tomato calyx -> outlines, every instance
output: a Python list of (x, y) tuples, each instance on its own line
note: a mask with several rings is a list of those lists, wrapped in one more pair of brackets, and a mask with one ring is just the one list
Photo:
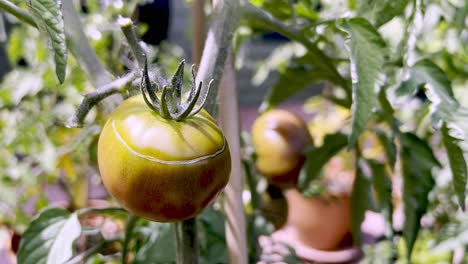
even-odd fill
[[(153, 110), (157, 112), (161, 117), (178, 121), (181, 121), (198, 113), (202, 108), (206, 100), (213, 79), (209, 83), (206, 92), (202, 94), (202, 82), (200, 81), (198, 86), (196, 85), (195, 78), (194, 65), (192, 65), (192, 85), (187, 98), (184, 102), (182, 99), (182, 90), (184, 70), (185, 61), (183, 59), (178, 66), (176, 71), (171, 80), (169, 81), (162, 78), (158, 78), (155, 83), (151, 81), (149, 76), (147, 63), (146, 61), (142, 76), (140, 87), (145, 103)], [(159, 93), (161, 97), (157, 97)]]

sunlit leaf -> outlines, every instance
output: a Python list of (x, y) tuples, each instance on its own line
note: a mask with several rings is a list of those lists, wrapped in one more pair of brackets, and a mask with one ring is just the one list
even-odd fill
[(464, 210), (465, 206), (465, 193), (467, 181), (467, 176), (468, 174), (467, 169), (467, 165), (463, 153), (462, 149), (459, 147), (458, 143), (460, 140), (454, 137), (450, 133), (445, 122), (441, 129), (442, 135), (443, 143), (447, 153), (453, 177), (453, 185), (457, 195), (460, 205)]
[(420, 139), (415, 135), (410, 133), (405, 133), (401, 135), (402, 147), (400, 152), (403, 177), (403, 197), (405, 221), (404, 220), (403, 234), (406, 244), (406, 249), (408, 253), (407, 257), (410, 259), (413, 247), (417, 237), (420, 227), (420, 220), (426, 211), (428, 206), (428, 195), (434, 186), (435, 182), (432, 176), (432, 169), (440, 166), (431, 149), (427, 142)]
[(411, 77), (412, 81), (420, 85), (424, 85), (426, 94), (432, 106), (431, 111), (433, 122), (433, 127), (442, 130), (443, 141), (449, 157), (449, 161), (453, 177), (453, 184), (461, 206), (464, 207), (464, 201), (467, 178), (467, 170), (465, 158), (463, 154), (468, 151), (468, 144), (466, 132), (468, 129), (468, 109), (460, 105), (458, 101), (455, 99), (450, 81), (442, 70), (430, 60), (425, 59), (416, 63), (411, 70)]
[(42, 33), (46, 35), (51, 45), (50, 45), (54, 53), (54, 58), (56, 69), (56, 75), (60, 82), (63, 83), (65, 78), (67, 59), (67, 50), (63, 16), (61, 8), (61, 1), (53, 0), (27, 0), (28, 7), (34, 19)]
[(409, 1), (410, 0), (373, 0), (369, 1), (365, 0), (359, 0), (358, 3), (359, 7), (358, 11), (360, 15), (366, 15), (373, 21), (375, 26), (379, 27), (392, 19), (396, 16), (399, 16), (403, 14), (406, 7)]
[(49, 208), (42, 212), (34, 219), (26, 230), (22, 237), (18, 254), (18, 263), (25, 264), (31, 263), (34, 264), (47, 264), (64, 263), (73, 256), (73, 243), (79, 236), (81, 232), (81, 227), (76, 213), (70, 214), (67, 210), (60, 208)]
[(379, 86), (379, 76), (381, 72), (384, 61), (384, 57), (386, 52), (386, 44), (379, 34), (367, 20), (360, 18), (355, 18), (347, 20), (343, 20), (337, 25), (348, 34), (348, 39), (346, 42), (346, 46), (350, 54), (351, 70), (351, 74), (353, 86), (352, 119), (352, 130), (348, 141), (349, 146), (353, 146), (356, 142), (358, 137), (366, 127), (367, 123), (371, 117), (377, 100), (377, 89)]

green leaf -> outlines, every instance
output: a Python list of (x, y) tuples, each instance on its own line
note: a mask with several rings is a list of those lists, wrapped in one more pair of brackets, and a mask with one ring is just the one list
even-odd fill
[[(173, 225), (169, 223), (160, 223), (145, 221), (145, 225), (138, 225), (135, 229), (136, 234), (142, 235), (139, 241), (141, 245), (137, 250), (134, 262), (135, 264), (168, 263), (175, 263), (176, 254), (175, 235)], [(225, 220), (221, 212), (216, 210), (211, 207), (209, 207), (196, 217), (197, 223), (197, 237), (199, 245), (200, 257), (200, 264), (211, 263), (228, 263), (228, 256), (225, 238), (225, 230), (224, 228)]]
[(413, 79), (408, 79), (410, 80), (403, 81), (398, 87), (395, 92), (397, 96), (401, 96), (399, 97), (406, 96), (410, 96), (414, 95), (417, 91), (419, 84)]
[(367, 20), (360, 18), (355, 18), (347, 20), (342, 20), (338, 24), (339, 28), (348, 34), (348, 39), (346, 42), (346, 46), (350, 53), (351, 73), (353, 88), (352, 117), (352, 129), (347, 146), (352, 147), (356, 142), (358, 137), (366, 127), (367, 123), (371, 117), (373, 109), (376, 105), (377, 97), (376, 89), (379, 85), (379, 74), (381, 73), (384, 60), (384, 55), (386, 52), (386, 44), (379, 34)]
[(420, 220), (426, 211), (428, 206), (428, 195), (435, 184), (432, 174), (432, 169), (441, 166), (435, 157), (428, 143), (420, 139), (416, 135), (409, 133), (405, 133), (401, 135), (402, 148), (400, 153), (403, 177), (403, 194), (404, 212), (405, 218), (403, 230), (403, 236), (406, 242), (407, 256), (409, 261), (411, 257), (412, 250), (420, 228)]
[(65, 78), (67, 59), (67, 50), (63, 16), (61, 8), (61, 2), (56, 0), (27, 0), (27, 4), (30, 11), (41, 32), (47, 36), (50, 43), (51, 48), (54, 53), (54, 58), (56, 69), (56, 75), (60, 82), (63, 83)]
[(313, 181), (318, 177), (323, 166), (334, 156), (347, 145), (347, 136), (341, 133), (337, 133), (335, 134), (327, 135), (324, 139), (323, 145), (318, 148), (312, 148), (306, 151), (306, 159), (304, 164), (301, 169), (299, 176), (297, 188), (302, 192), (305, 193)]
[(410, 0), (383, 0), (385, 1), (379, 0), (359, 0), (359, 9), (358, 13), (361, 15), (366, 15), (372, 20), (377, 28), (386, 23), (395, 17), (403, 14), (407, 5)]
[(453, 93), (450, 81), (445, 74), (442, 69), (441, 69), (429, 59), (424, 59), (417, 62), (411, 69), (411, 79), (419, 85), (424, 83), (432, 85), (432, 89), (441, 99), (445, 99), (448, 103), (454, 100)]
[(351, 206), (352, 210), (351, 229), (354, 243), (357, 245), (361, 245), (361, 225), (364, 219), (366, 210), (371, 207), (369, 202), (372, 201), (371, 196), (371, 180), (368, 175), (365, 174), (362, 166), (364, 166), (363, 161), (364, 160), (360, 160), (358, 165), (356, 169), (356, 173), (353, 185), (351, 196)]
[(208, 206), (201, 214), (197, 216), (198, 238), (200, 249), (200, 264), (221, 263), (228, 263), (229, 258), (228, 257), (227, 246), (225, 236), (225, 217), (220, 211)]
[(25, 264), (29, 263), (36, 264), (46, 264), (64, 263), (73, 256), (73, 243), (79, 236), (81, 232), (81, 227), (76, 213), (70, 214), (67, 210), (60, 208), (48, 208), (40, 213), (31, 223), (24, 233), (22, 237), (18, 254), (18, 263)]
[(261, 112), (268, 110), (282, 103), (295, 94), (310, 85), (329, 78), (329, 77), (326, 73), (307, 63), (307, 61), (311, 56), (309, 53), (302, 57), (293, 59), (287, 66), (278, 67), (279, 78), (275, 85), (270, 89), (263, 102), (261, 108)]
[(464, 209), (465, 207), (465, 193), (467, 181), (467, 176), (468, 174), (467, 169), (467, 165), (463, 153), (462, 149), (459, 147), (458, 143), (460, 140), (452, 136), (450, 133), (446, 123), (444, 123), (441, 130), (442, 134), (443, 143), (447, 153), (452, 173), (453, 183), (454, 188), (458, 198), (460, 206)]
[(392, 106), (387, 97), (387, 95), (384, 89), (381, 89), (381, 90), (378, 95), (379, 104), (380, 104), (382, 111), (382, 115), (385, 122), (391, 127), (393, 132), (395, 133), (399, 131), (399, 124), (398, 126), (399, 121), (395, 118), (394, 114), (394, 110)]
[(441, 128), (443, 142), (449, 158), (449, 162), (453, 176), (453, 184), (461, 207), (464, 208), (465, 193), (467, 178), (467, 169), (464, 155), (468, 150), (468, 145), (466, 133), (468, 130), (468, 109), (460, 105), (458, 101), (455, 99), (450, 81), (442, 70), (430, 60), (424, 59), (416, 63), (411, 70), (411, 79), (416, 83), (424, 86), (426, 94), (432, 106), (432, 120), (435, 120), (434, 127), (437, 129)]
[(150, 221), (147, 226), (138, 226), (135, 231), (143, 235), (142, 246), (137, 250), (136, 255), (134, 261), (135, 264), (158, 263), (173, 263), (175, 259), (175, 237), (174, 230), (170, 223), (159, 223)]
[(456, 9), (455, 13), (454, 20), (458, 33), (460, 33), (466, 28), (465, 23), (466, 19), (468, 16), (468, 2), (466, 1), (465, 0), (464, 6)]
[(384, 217), (385, 223), (386, 223), (385, 232), (386, 237), (391, 240), (393, 236), (393, 223), (392, 217), (393, 213), (392, 200), (392, 182), (385, 169), (385, 165), (374, 160), (367, 160), (372, 172), (373, 186), (376, 194), (377, 200), (378, 205)]
[(387, 135), (384, 131), (378, 130), (374, 130), (375, 133), (379, 141), (380, 141), (384, 148), (385, 154), (386, 156), (391, 169), (393, 170), (395, 166), (396, 160), (397, 151), (396, 146), (394, 139), (391, 135)]

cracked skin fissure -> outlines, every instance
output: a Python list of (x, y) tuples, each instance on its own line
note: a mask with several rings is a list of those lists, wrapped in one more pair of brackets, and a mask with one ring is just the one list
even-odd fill
[(228, 182), (231, 166), (229, 148), (224, 136), (212, 117), (203, 109), (198, 114), (180, 122), (163, 118), (146, 106), (141, 95), (137, 95), (123, 102), (110, 117), (103, 129), (98, 144), (98, 159), (100, 172), (105, 186), (112, 196), (125, 208), (136, 215), (158, 222), (171, 222), (183, 220), (193, 217), (206, 207), (222, 190)]

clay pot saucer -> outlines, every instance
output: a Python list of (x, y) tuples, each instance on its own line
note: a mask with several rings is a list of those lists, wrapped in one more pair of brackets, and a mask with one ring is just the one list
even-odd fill
[(315, 263), (315, 262), (324, 263), (352, 263), (356, 262), (363, 256), (361, 251), (358, 247), (347, 245), (349, 246), (343, 246), (336, 250), (332, 251), (319, 250), (311, 247), (302, 243), (298, 236), (298, 232), (293, 226), (287, 225), (286, 226), (272, 234), (271, 238), (276, 241), (286, 244), (290, 246), (294, 249), (297, 256), (305, 261)]

